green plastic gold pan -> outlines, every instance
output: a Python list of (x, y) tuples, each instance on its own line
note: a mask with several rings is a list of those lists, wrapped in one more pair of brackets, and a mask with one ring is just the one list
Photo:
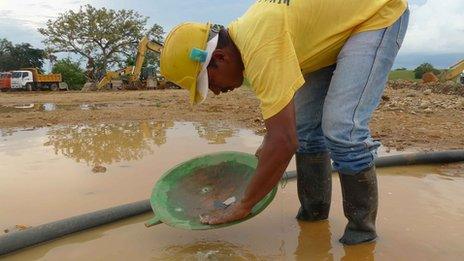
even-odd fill
[(257, 204), (253, 208), (251, 213), (247, 218), (234, 222), (218, 225), (205, 225), (200, 222), (200, 216), (218, 210), (226, 208), (229, 203), (242, 198), (248, 183), (255, 173), (257, 162), (255, 155), (239, 152), (220, 152), (195, 158), (180, 164), (169, 170), (158, 180), (153, 189), (150, 201), (155, 217), (145, 223), (147, 227), (163, 223), (173, 227), (194, 230), (201, 230), (219, 228), (239, 223), (257, 215), (271, 203), (277, 191), (277, 186)]

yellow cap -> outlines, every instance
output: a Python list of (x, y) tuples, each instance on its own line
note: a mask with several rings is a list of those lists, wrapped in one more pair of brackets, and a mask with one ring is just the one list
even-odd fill
[(167, 80), (172, 82), (185, 89), (189, 90), (191, 103), (195, 104), (200, 102), (206, 98), (204, 91), (199, 91), (197, 87), (198, 77), (200, 73), (206, 68), (204, 65), (209, 63), (210, 55), (206, 52), (209, 33), (211, 28), (211, 24), (192, 23), (190, 22), (179, 25), (172, 30), (167, 37), (162, 50), (160, 60), (161, 73)]

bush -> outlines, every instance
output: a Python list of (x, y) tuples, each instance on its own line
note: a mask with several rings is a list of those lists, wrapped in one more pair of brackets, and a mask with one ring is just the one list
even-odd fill
[(434, 68), (432, 64), (428, 63), (423, 63), (416, 68), (415, 67), (414, 74), (416, 79), (421, 79), (424, 73), (431, 72), (434, 73), (437, 77), (440, 73), (440, 71), (439, 70)]
[(73, 61), (68, 58), (57, 61), (54, 65), (52, 69), (52, 73), (61, 73), (63, 81), (67, 83), (70, 89), (76, 90), (80, 90), (86, 82), (85, 71), (81, 69), (79, 63)]

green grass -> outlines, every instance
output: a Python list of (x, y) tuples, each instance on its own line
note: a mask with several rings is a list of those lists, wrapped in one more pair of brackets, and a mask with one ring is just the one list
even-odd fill
[(391, 71), (389, 75), (389, 80), (395, 80), (400, 79), (407, 80), (416, 81), (419, 79), (415, 79), (414, 72), (413, 70), (393, 70), (395, 71)]

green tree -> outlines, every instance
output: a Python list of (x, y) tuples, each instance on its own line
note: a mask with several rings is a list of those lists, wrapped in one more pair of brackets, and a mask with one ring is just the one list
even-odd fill
[(135, 56), (139, 40), (145, 35), (154, 40), (161, 40), (164, 33), (162, 27), (156, 24), (147, 29), (148, 17), (144, 16), (133, 10), (115, 10), (103, 8), (98, 9), (90, 5), (85, 5), (76, 12), (71, 10), (60, 14), (55, 20), (48, 20), (45, 27), (38, 30), (45, 38), (44, 42), (49, 49), (56, 53), (61, 52), (68, 52), (81, 55), (94, 64), (91, 74), (98, 78), (102, 76), (108, 68), (120, 67), (124, 66), (127, 59)]
[(52, 73), (61, 73), (63, 81), (66, 82), (71, 89), (81, 89), (86, 81), (85, 75), (85, 71), (80, 68), (80, 63), (74, 62), (69, 58), (65, 58), (57, 61), (54, 65), (52, 69)]
[(440, 71), (439, 70), (434, 68), (432, 64), (428, 63), (423, 63), (416, 68), (415, 67), (414, 74), (416, 79), (421, 79), (423, 75), (424, 74), (428, 72), (432, 72), (436, 75), (440, 75)]
[(8, 55), (10, 55), (11, 50), (15, 47), (14, 46), (11, 42), (4, 38), (2, 39), (0, 39), (0, 56), (5, 57)]
[(37, 68), (40, 70), (42, 70), (43, 65), (46, 54), (42, 49), (33, 48), (29, 43), (24, 43), (13, 45), (14, 44), (6, 39), (0, 39), (0, 71), (4, 71), (15, 70), (22, 68), (26, 68), (30, 67)]

